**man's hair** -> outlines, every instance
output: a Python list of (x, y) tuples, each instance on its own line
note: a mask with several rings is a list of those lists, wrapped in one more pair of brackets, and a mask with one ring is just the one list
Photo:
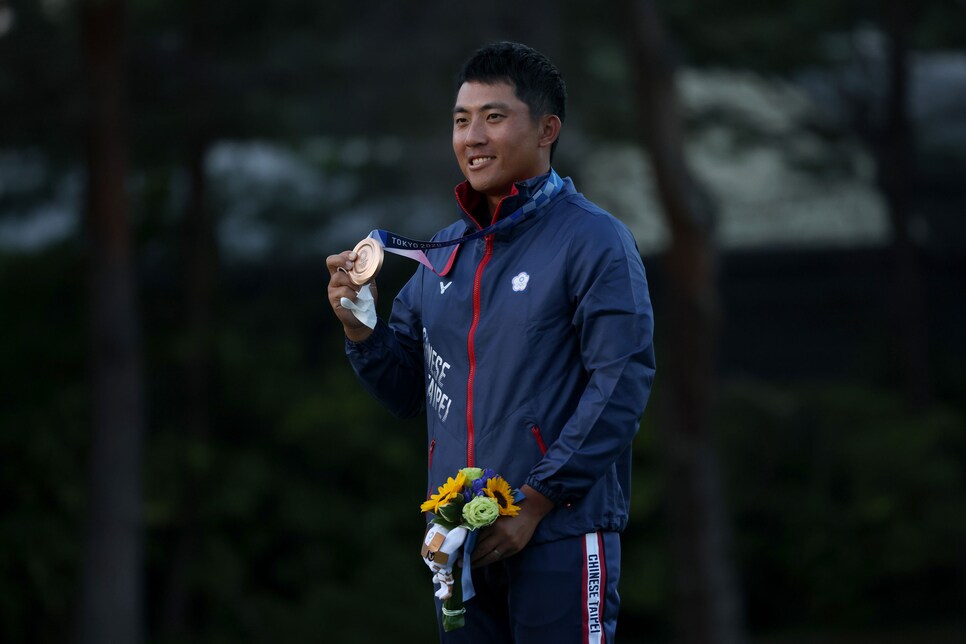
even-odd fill
[[(566, 111), (566, 87), (561, 74), (546, 56), (523, 44), (512, 42), (500, 42), (487, 45), (476, 51), (463, 65), (456, 78), (457, 93), (464, 82), (478, 82), (488, 84), (506, 82), (513, 86), (517, 97), (528, 106), (531, 118), (535, 120), (546, 114), (556, 115), (563, 123)], [(551, 159), (558, 141), (551, 146)]]

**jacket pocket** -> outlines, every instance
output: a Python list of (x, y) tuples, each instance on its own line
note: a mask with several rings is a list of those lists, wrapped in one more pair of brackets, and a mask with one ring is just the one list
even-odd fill
[(437, 439), (433, 438), (430, 443), (428, 451), (428, 484), (426, 499), (431, 498), (432, 492), (432, 468), (434, 452)]
[(547, 448), (545, 442), (543, 438), (540, 429), (536, 424), (532, 425), (530, 430), (536, 441), (542, 455), (546, 455)]
[[(546, 455), (547, 448), (539, 427), (536, 424), (532, 425), (530, 430), (535, 440), (542, 455)], [(568, 509), (572, 507), (572, 503), (566, 502), (563, 506)]]

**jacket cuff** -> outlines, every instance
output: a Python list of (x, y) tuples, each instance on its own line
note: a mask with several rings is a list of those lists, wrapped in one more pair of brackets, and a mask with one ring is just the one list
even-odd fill
[(386, 342), (385, 335), (389, 330), (387, 325), (381, 320), (377, 320), (376, 326), (371, 334), (362, 342), (355, 342), (345, 336), (345, 351), (347, 355), (356, 354), (364, 355), (377, 349)]
[(555, 506), (563, 504), (567, 500), (562, 492), (531, 476), (529, 476), (525, 483), (538, 492), (549, 499)]

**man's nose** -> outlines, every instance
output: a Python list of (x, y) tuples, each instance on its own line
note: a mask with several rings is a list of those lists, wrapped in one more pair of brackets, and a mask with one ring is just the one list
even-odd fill
[(465, 136), (464, 143), (468, 146), (474, 146), (483, 144), (487, 142), (486, 131), (485, 132), (484, 122), (480, 119), (473, 119), (468, 125), (465, 131)]

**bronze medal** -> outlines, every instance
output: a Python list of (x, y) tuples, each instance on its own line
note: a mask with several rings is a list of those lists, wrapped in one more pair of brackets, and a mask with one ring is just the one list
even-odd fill
[(382, 246), (373, 238), (366, 238), (359, 242), (353, 249), (357, 256), (352, 268), (348, 272), (351, 281), (358, 286), (362, 286), (374, 278), (381, 268), (383, 262), (384, 254)]

